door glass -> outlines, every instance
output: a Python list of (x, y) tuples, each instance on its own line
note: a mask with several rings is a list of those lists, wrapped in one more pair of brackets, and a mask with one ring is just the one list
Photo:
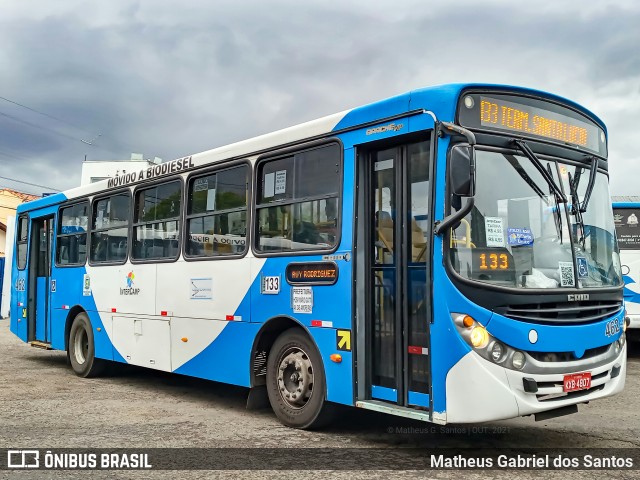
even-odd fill
[(47, 219), (42, 221), (42, 223), (38, 223), (38, 239), (37, 262), (37, 277), (45, 277), (50, 276), (50, 258), (52, 239), (52, 230), (50, 227), (51, 220)]
[(374, 155), (373, 182), (372, 190), (374, 197), (373, 201), (374, 209), (372, 231), (374, 254), (373, 280), (374, 304), (373, 343), (373, 384), (389, 388), (396, 388), (396, 306), (395, 302), (396, 292), (396, 274), (394, 217), (396, 170), (395, 166), (396, 148), (378, 152)]
[(429, 330), (427, 304), (428, 297), (426, 260), (428, 255), (427, 236), (428, 232), (429, 190), (430, 146), (428, 141), (408, 145), (407, 154), (407, 177), (409, 184), (407, 191), (408, 197), (408, 228), (407, 237), (412, 250), (408, 254), (407, 279), (408, 309), (406, 313), (408, 317), (408, 344), (409, 390), (425, 394), (429, 393), (429, 366), (427, 352)]

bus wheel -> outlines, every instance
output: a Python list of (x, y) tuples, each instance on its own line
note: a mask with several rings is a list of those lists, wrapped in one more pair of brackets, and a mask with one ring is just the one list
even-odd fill
[(106, 366), (106, 361), (95, 358), (95, 350), (92, 326), (86, 313), (79, 313), (74, 320), (69, 333), (67, 355), (72, 368), (76, 375), (85, 378), (99, 376), (104, 370)]
[(319, 352), (304, 332), (298, 328), (293, 328), (284, 332), (277, 338), (272, 347), (268, 358), (267, 369), (267, 390), (271, 406), (279, 420), (287, 426), (304, 429), (315, 428), (325, 425), (330, 421), (333, 411), (333, 406), (326, 401), (326, 381)]

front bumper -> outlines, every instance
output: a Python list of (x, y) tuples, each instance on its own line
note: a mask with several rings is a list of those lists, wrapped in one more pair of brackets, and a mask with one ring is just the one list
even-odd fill
[(640, 329), (640, 315), (628, 314), (627, 316), (630, 320), (630, 324), (628, 325), (628, 329)]
[[(507, 369), (489, 361), (472, 351), (468, 353), (449, 371), (446, 381), (446, 423), (470, 423), (500, 420), (538, 413), (562, 407), (591, 401), (613, 395), (623, 390), (625, 384), (627, 347), (626, 342), (619, 354), (610, 361), (593, 368), (582, 368), (568, 365), (567, 370), (560, 373), (530, 373)], [(563, 378), (565, 374), (584, 372), (589, 370), (592, 374), (591, 389), (563, 394)], [(534, 381), (538, 390), (534, 393), (525, 391), (524, 378)]]

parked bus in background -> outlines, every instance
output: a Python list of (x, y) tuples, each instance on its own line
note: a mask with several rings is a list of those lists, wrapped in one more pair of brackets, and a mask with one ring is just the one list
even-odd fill
[(640, 328), (640, 196), (612, 196), (614, 218), (617, 240), (620, 251), (621, 265), (624, 283), (624, 300), (630, 329), (628, 333), (631, 338), (639, 338)]
[(109, 362), (127, 363), (251, 388), (248, 402), (267, 396), (278, 418), (286, 425), (307, 429), (327, 422), (336, 403), (437, 423), (482, 422), (535, 414), (537, 420), (575, 412), (578, 406), (622, 391), (626, 369), (622, 279), (608, 186), (607, 136), (604, 124), (584, 107), (551, 94), (518, 87), (458, 84), (425, 88), (275, 132), (71, 190), (19, 206), (10, 329), (22, 340), (38, 347), (66, 350), (73, 372), (82, 377), (98, 376)]

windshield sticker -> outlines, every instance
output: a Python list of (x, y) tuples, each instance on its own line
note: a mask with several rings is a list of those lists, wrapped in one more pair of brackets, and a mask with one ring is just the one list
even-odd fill
[(275, 195), (284, 194), (286, 193), (286, 178), (287, 170), (282, 170), (275, 173)]
[(504, 237), (503, 219), (499, 217), (485, 217), (485, 223), (486, 245), (488, 247), (505, 247)]
[(584, 257), (577, 257), (577, 261), (578, 275), (579, 278), (586, 278), (589, 276), (587, 259)]
[(564, 262), (560, 261), (562, 262), (558, 262), (560, 273), (561, 287), (569, 287), (574, 286), (574, 271), (573, 262)]
[(195, 192), (204, 191), (208, 189), (208, 178), (204, 178), (196, 179), (194, 183), (194, 187), (193, 191)]
[(508, 228), (507, 231), (508, 244), (514, 246), (526, 245), (530, 245), (534, 243), (534, 238), (531, 230), (527, 228)]

